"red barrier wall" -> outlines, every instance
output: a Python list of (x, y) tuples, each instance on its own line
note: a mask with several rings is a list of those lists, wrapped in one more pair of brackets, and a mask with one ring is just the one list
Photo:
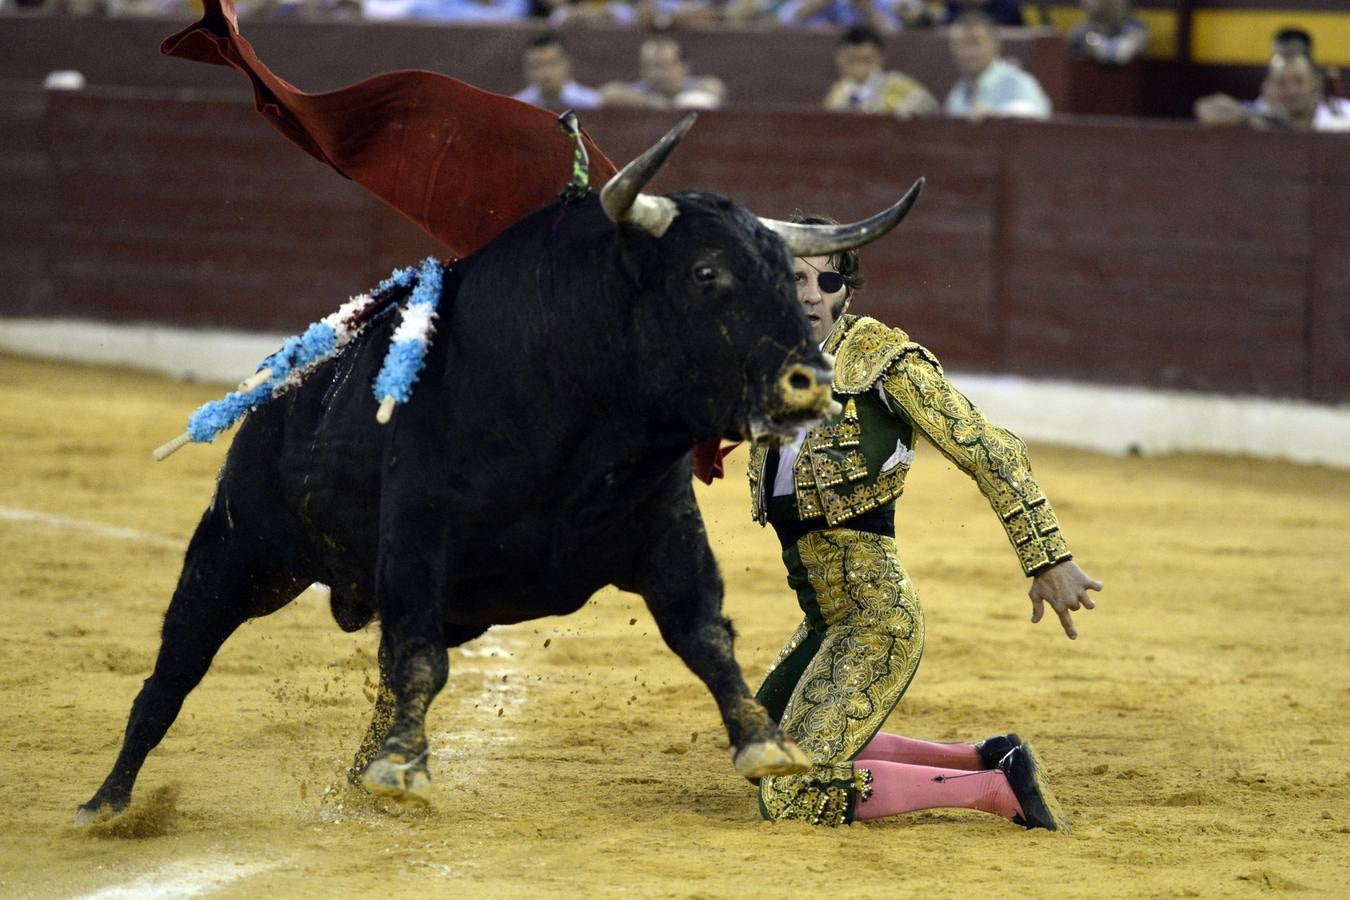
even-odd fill
[[(653, 187), (663, 191), (695, 186), (723, 191), (763, 214), (779, 216), (797, 207), (857, 218), (892, 202), (918, 174), (928, 176), (928, 189), (908, 222), (863, 254), (870, 283), (855, 307), (904, 327), (954, 367), (1141, 385), (1350, 401), (1350, 141), (1333, 136), (1201, 131), (1184, 125), (896, 122), (814, 112), (746, 112), (706, 113)], [(246, 103), (131, 95), (0, 93), (1, 123), (21, 140), (0, 166), (0, 186), (8, 203), (0, 259), (7, 290), (0, 295), (0, 315), (53, 315), (296, 330), (386, 273), (438, 248), (411, 225), (268, 129)], [(669, 116), (601, 110), (582, 122), (617, 161), (635, 155), (672, 123)]]

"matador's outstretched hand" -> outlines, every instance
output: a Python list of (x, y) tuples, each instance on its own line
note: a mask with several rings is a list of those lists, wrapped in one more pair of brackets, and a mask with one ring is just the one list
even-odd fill
[(1095, 608), (1095, 602), (1088, 596), (1087, 591), (1101, 591), (1104, 585), (1090, 576), (1071, 559), (1059, 563), (1041, 572), (1034, 577), (1029, 593), (1033, 606), (1032, 623), (1038, 623), (1043, 615), (1045, 603), (1049, 603), (1056, 613), (1066, 634), (1071, 640), (1077, 638), (1077, 631), (1069, 612)]

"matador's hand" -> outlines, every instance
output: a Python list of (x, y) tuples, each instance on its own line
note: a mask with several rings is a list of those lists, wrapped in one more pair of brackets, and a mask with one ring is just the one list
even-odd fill
[(1087, 594), (1087, 590), (1100, 591), (1104, 585), (1087, 574), (1072, 560), (1067, 560), (1035, 575), (1029, 593), (1033, 606), (1032, 623), (1038, 623), (1043, 615), (1045, 603), (1049, 603), (1056, 613), (1067, 636), (1076, 640), (1077, 632), (1069, 611), (1095, 608), (1095, 603)]

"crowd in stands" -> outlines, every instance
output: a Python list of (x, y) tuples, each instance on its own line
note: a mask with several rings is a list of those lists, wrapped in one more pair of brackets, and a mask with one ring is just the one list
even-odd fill
[[(636, 26), (658, 30), (673, 26), (704, 26), (717, 24), (843, 28), (866, 25), (883, 34), (909, 28), (946, 24), (968, 9), (980, 9), (1001, 26), (1024, 26), (1020, 0), (235, 0), (240, 18), (361, 18), (373, 20), (415, 20), (444, 22), (499, 23), (529, 19), (546, 20), (555, 25), (586, 22)], [(201, 8), (197, 0), (0, 0), (0, 12), (11, 13), (128, 16), (189, 15)]]
[[(1049, 118), (1051, 104), (1036, 79), (999, 55), (1000, 42), (994, 21), (983, 12), (962, 12), (947, 32), (954, 62), (961, 77), (950, 89), (942, 106), (924, 85), (903, 73), (884, 70), (883, 37), (869, 25), (856, 25), (843, 32), (834, 55), (839, 79), (825, 91), (823, 106), (831, 110), (912, 118), (945, 114), (974, 121), (994, 117)], [(639, 53), (639, 78), (631, 82), (611, 82), (594, 89), (574, 81), (570, 56), (556, 33), (537, 37), (523, 53), (526, 88), (514, 95), (517, 99), (554, 110), (606, 107), (635, 107), (659, 109), (710, 109), (720, 107), (728, 97), (724, 84), (714, 76), (692, 74), (679, 42), (671, 36), (655, 35), (642, 43)]]
[[(569, 28), (597, 24), (646, 29), (653, 35), (640, 46), (636, 80), (588, 86), (573, 80), (570, 57), (557, 31), (532, 40), (524, 54), (525, 86), (515, 97), (550, 109), (591, 109), (603, 106), (712, 109), (727, 103), (728, 89), (718, 77), (692, 73), (678, 41), (666, 31), (673, 27), (753, 26), (823, 30), (841, 34), (834, 54), (839, 79), (822, 90), (822, 106), (827, 110), (908, 118), (944, 115), (977, 121), (987, 118), (1049, 118), (1052, 104), (1036, 78), (1000, 54), (998, 27), (1025, 25), (1021, 0), (235, 0), (240, 18), (320, 18), (488, 23), (535, 20)], [(1246, 100), (1222, 94), (1199, 98), (1194, 107), (1196, 119), (1206, 126), (1245, 126), (1261, 130), (1350, 131), (1350, 101), (1343, 96), (1337, 72), (1317, 66), (1308, 31), (1285, 27), (1273, 39), (1269, 65), (1258, 97)], [(1131, 0), (1077, 0), (1085, 17), (1066, 36), (1069, 56), (1109, 67), (1128, 66), (1142, 58), (1149, 39), (1148, 27), (1132, 13)], [(943, 26), (958, 78), (939, 103), (937, 88), (885, 67), (884, 39), (899, 30)], [(0, 15), (191, 16), (200, 12), (200, 0), (0, 0)]]

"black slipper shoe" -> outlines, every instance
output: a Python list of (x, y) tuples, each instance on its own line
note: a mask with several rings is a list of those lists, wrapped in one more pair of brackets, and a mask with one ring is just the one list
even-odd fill
[(1022, 744), (1008, 753), (998, 764), (998, 768), (1004, 772), (1024, 815), (1013, 819), (1014, 823), (1023, 825), (1026, 829), (1041, 828), (1053, 831), (1069, 831), (1068, 824), (1030, 745)]

